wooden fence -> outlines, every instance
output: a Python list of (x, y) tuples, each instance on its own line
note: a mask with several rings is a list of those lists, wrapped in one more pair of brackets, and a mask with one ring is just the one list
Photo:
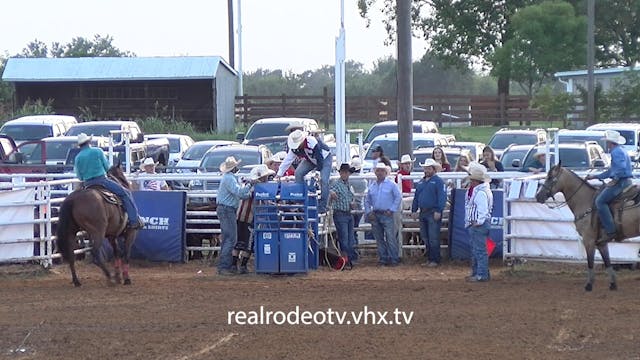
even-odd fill
[[(544, 120), (540, 111), (529, 109), (529, 98), (525, 96), (506, 96), (420, 95), (414, 95), (414, 120), (431, 120), (440, 123), (456, 123), (467, 124), (475, 126), (508, 124), (514, 122), (529, 123), (527, 122)], [(325, 88), (323, 95), (315, 96), (289, 96), (285, 94), (278, 96), (251, 96), (246, 94), (236, 98), (236, 118), (247, 126), (259, 118), (274, 117), (308, 117), (316, 119), (326, 127), (334, 121), (334, 99)], [(397, 119), (396, 98), (369, 96), (347, 96), (346, 101), (346, 122), (374, 122)]]

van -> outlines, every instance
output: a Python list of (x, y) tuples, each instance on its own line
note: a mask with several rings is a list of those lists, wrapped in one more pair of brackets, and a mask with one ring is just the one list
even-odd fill
[(63, 136), (70, 127), (77, 123), (76, 117), (64, 115), (34, 115), (32, 116), (26, 116), (16, 119), (8, 121), (0, 128), (0, 134), (11, 136), (18, 145), (24, 142), (38, 140), (48, 137), (54, 137)]
[(589, 126), (586, 130), (601, 130), (599, 131), (613, 130), (618, 131), (625, 139), (625, 144), (620, 146), (627, 151), (632, 160), (636, 161), (638, 157), (638, 151), (640, 135), (640, 124), (636, 123), (601, 123)]

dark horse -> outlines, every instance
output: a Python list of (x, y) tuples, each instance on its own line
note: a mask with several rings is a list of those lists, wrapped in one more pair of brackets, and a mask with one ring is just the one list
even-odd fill
[[(61, 206), (59, 216), (59, 222), (57, 230), (57, 247), (62, 256), (69, 264), (71, 270), (73, 285), (78, 286), (82, 285), (77, 277), (74, 263), (75, 259), (74, 252), (77, 232), (84, 229), (92, 242), (92, 254), (96, 265), (102, 269), (109, 285), (121, 282), (120, 268), (122, 265), (122, 276), (125, 285), (131, 284), (128, 271), (129, 265), (130, 250), (138, 230), (126, 228), (127, 220), (126, 215), (118, 199), (117, 204), (104, 198), (101, 187), (90, 187), (76, 190), (66, 197)], [(104, 238), (108, 239), (113, 249), (115, 261), (115, 280), (105, 265), (105, 260), (100, 250)], [(128, 189), (131, 187), (118, 163), (110, 168), (107, 175)], [(121, 235), (125, 242), (123, 255), (116, 241)]]
[[(562, 167), (560, 163), (550, 169), (544, 183), (537, 192), (536, 199), (539, 203), (543, 203), (550, 197), (559, 192), (563, 193), (567, 204), (575, 216), (574, 224), (581, 237), (586, 251), (588, 268), (587, 282), (585, 286), (586, 291), (592, 291), (594, 279), (594, 266), (595, 248), (599, 251), (610, 279), (610, 290), (617, 290), (616, 275), (611, 263), (607, 243), (597, 243), (600, 233), (600, 226), (594, 201), (598, 190), (573, 172)], [(620, 239), (633, 237), (639, 235), (640, 213), (635, 205), (628, 206), (620, 203), (613, 203), (616, 210), (622, 205), (624, 210), (621, 214), (621, 224), (617, 224), (618, 232)]]

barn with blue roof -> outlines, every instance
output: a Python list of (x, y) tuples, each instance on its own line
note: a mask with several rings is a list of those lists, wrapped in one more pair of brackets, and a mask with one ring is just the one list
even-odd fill
[(1, 80), (13, 83), (15, 90), (15, 106), (20, 107), (29, 99), (46, 101), (53, 98), (53, 107), (56, 113), (71, 115), (88, 120), (136, 119), (154, 115), (159, 112), (175, 119), (187, 121), (200, 130), (211, 130), (227, 133), (234, 132), (235, 97), (238, 84), (238, 73), (219, 56), (201, 57), (96, 57), (74, 58), (9, 58)]

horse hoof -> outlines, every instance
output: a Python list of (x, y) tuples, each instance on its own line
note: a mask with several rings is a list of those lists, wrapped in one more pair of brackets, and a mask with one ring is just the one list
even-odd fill
[(127, 279), (124, 280), (124, 285), (130, 285), (132, 284), (131, 280), (127, 278)]
[(585, 287), (585, 291), (589, 292), (593, 291), (592, 290), (593, 285), (591, 284), (586, 284)]
[(617, 284), (615, 283), (610, 283), (609, 289), (610, 291), (614, 291), (617, 290)]

